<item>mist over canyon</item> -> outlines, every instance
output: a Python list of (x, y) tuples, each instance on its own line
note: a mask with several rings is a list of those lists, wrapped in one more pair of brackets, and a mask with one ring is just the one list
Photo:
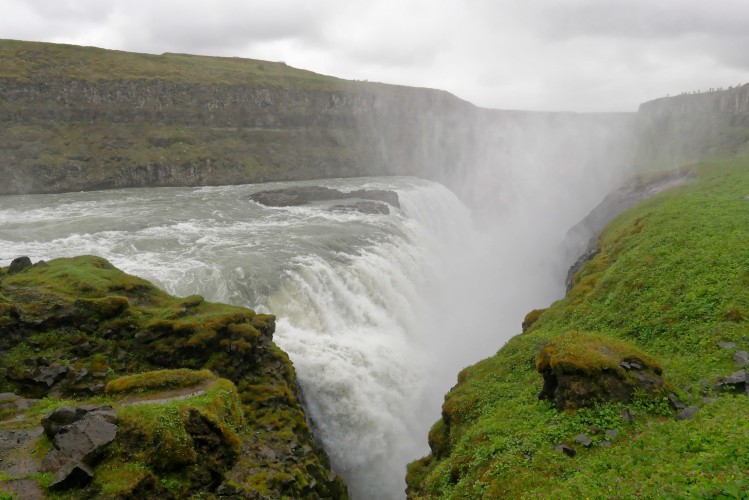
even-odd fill
[[(747, 86), (711, 95), (679, 96), (642, 105), (640, 112), (608, 114), (546, 113), (480, 109), (443, 91), (339, 80), (264, 61), (173, 55), (153, 56), (47, 44), (0, 41), (0, 176), (0, 262), (25, 254), (35, 260), (83, 254), (100, 255), (127, 272), (146, 278), (175, 295), (201, 294), (207, 298), (277, 315), (276, 343), (291, 355), (312, 427), (355, 498), (403, 498), (405, 465), (428, 452), (426, 435), (460, 369), (496, 351), (520, 330), (524, 315), (563, 296), (565, 275), (581, 242), (564, 236), (609, 193), (652, 162), (668, 168), (703, 157), (710, 148), (747, 148), (731, 131), (744, 128), (747, 111)], [(390, 205), (386, 213), (366, 213), (328, 199), (304, 205), (269, 207), (250, 199), (261, 190), (320, 186), (341, 191), (382, 190), (397, 193), (399, 206)]]

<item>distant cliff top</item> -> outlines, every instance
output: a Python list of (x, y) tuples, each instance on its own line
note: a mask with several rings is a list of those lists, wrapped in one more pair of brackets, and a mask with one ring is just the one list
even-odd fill
[(640, 105), (639, 111), (645, 113), (657, 113), (665, 111), (684, 113), (695, 113), (712, 112), (738, 114), (749, 111), (749, 83), (726, 89), (706, 91), (707, 92), (685, 93), (674, 96), (664, 97), (646, 102)]
[(330, 88), (340, 79), (290, 67), (284, 63), (231, 57), (215, 57), (168, 53), (158, 55), (110, 50), (93, 47), (10, 40), (0, 40), (0, 78), (35, 79), (42, 77), (63, 77), (93, 82), (117, 80), (160, 79), (176, 83), (223, 84), (263, 84), (277, 86), (286, 86), (303, 81), (306, 86)]

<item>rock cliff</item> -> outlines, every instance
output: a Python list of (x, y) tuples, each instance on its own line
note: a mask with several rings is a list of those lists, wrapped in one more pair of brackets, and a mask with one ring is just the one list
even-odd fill
[(502, 180), (492, 177), (504, 164), (537, 161), (600, 163), (602, 156), (628, 156), (633, 115), (589, 115), (485, 110), (438, 90), (342, 80), (291, 68), (282, 63), (232, 58), (203, 57), (178, 54), (147, 55), (72, 46), (0, 40), (0, 172), (0, 194), (43, 193), (143, 186), (192, 186), (371, 175), (414, 175), (439, 181), (471, 199), (476, 184), (495, 190)]
[(205, 185), (395, 173), (423, 174), (427, 165), (435, 171), (444, 171), (456, 162), (457, 144), (471, 135), (470, 125), (477, 108), (445, 92), (340, 80), (265, 61), (166, 54), (159, 56), (38, 43), (4, 41), (0, 43), (0, 121), (4, 130), (0, 136), (0, 173), (5, 180), (0, 193), (49, 192), (139, 186)]
[(640, 107), (638, 113), (640, 145), (640, 162), (672, 168), (710, 156), (742, 156), (749, 153), (749, 84), (728, 88), (699, 93), (685, 93), (681, 95), (666, 97), (643, 103)]
[[(0, 396), (0, 492), (42, 495), (61, 488), (69, 498), (177, 498), (214, 496), (236, 498), (347, 498), (346, 486), (330, 468), (326, 453), (315, 443), (298, 398), (294, 369), (286, 354), (272, 342), (276, 318), (243, 308), (205, 302), (201, 296), (174, 298), (141, 279), (125, 274), (99, 257), (78, 257), (0, 269)], [(90, 423), (75, 416), (100, 411)]]

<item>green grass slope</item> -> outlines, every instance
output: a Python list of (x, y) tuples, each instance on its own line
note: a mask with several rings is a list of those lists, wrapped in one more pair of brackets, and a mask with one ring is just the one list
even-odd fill
[[(456, 386), (446, 395), (441, 418), (428, 435), (432, 454), (408, 465), (409, 498), (599, 498), (664, 497), (687, 498), (745, 498), (749, 493), (749, 398), (716, 387), (721, 378), (739, 370), (732, 358), (735, 351), (749, 350), (749, 158), (706, 162), (696, 167), (697, 179), (662, 194), (619, 216), (604, 230), (599, 239), (600, 253), (577, 274), (574, 287), (567, 296), (542, 312), (524, 334), (514, 337), (495, 355), (461, 371)], [(667, 390), (650, 396), (638, 392), (630, 402), (604, 402), (574, 411), (559, 412), (548, 402), (537, 399), (544, 381), (536, 369), (536, 357), (550, 341), (570, 331), (582, 331), (634, 345), (662, 365)], [(692, 420), (677, 420), (666, 396), (673, 391), (685, 404), (701, 407)], [(575, 447), (577, 454), (572, 458), (554, 448), (558, 443)], [(574, 440), (582, 432), (594, 440), (588, 449)], [(603, 429), (620, 431), (612, 440)], [(733, 342), (736, 346), (722, 347), (717, 342)]]
[(11, 40), (0, 40), (0, 60), (4, 61), (0, 69), (0, 78), (9, 78), (23, 80), (29, 79), (66, 77), (90, 82), (114, 80), (133, 80), (156, 79), (177, 83), (232, 85), (230, 84), (258, 84), (284, 87), (331, 88), (339, 79), (288, 66), (284, 63), (233, 57), (217, 57), (167, 53), (159, 55), (111, 50), (92, 47)]

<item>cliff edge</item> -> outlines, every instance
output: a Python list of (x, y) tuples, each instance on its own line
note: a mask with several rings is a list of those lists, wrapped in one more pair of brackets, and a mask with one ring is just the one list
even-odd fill
[(749, 342), (749, 258), (745, 250), (749, 242), (749, 159), (738, 158), (701, 163), (692, 170), (695, 179), (663, 192), (614, 218), (601, 233), (596, 244), (599, 250), (575, 275), (569, 293), (547, 309), (530, 312), (523, 326), (524, 333), (511, 339), (497, 354), (463, 370), (445, 399), (441, 416), (429, 433), (430, 454), (408, 465), (408, 498), (661, 497), (744, 497), (749, 491), (749, 457), (742, 451), (749, 445), (748, 388)]
[(238, 307), (206, 302), (201, 296), (171, 297), (146, 281), (121, 272), (102, 258), (86, 256), (34, 263), (22, 258), (0, 270), (0, 462), (0, 490), (19, 495), (43, 495), (62, 490), (69, 498), (180, 498), (209, 495), (231, 498), (347, 498), (346, 486), (331, 469), (325, 452), (315, 443), (298, 398), (294, 370), (287, 356), (272, 341), (275, 318)]

